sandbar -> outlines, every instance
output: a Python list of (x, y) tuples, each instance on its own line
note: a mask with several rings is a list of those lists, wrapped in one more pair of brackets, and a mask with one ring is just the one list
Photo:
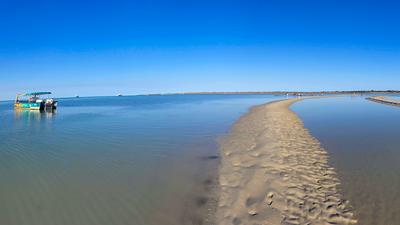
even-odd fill
[(344, 199), (339, 190), (338, 186), (340, 182), (334, 169), (328, 165), (328, 153), (304, 126), (301, 120), (289, 107), (302, 99), (297, 98), (274, 102), (254, 107), (234, 124), (229, 134), (221, 140), (221, 163), (219, 169), (219, 196), (216, 214), (216, 224), (223, 225), (241, 225), (310, 224), (357, 224), (350, 202)]

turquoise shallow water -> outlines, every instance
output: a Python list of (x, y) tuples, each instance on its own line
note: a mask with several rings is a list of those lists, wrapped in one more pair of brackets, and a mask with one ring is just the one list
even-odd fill
[(207, 188), (201, 185), (211, 183), (218, 160), (217, 143), (218, 137), (227, 132), (231, 124), (251, 106), (274, 100), (280, 97), (255, 95), (171, 95), (161, 96), (104, 97), (71, 99), (59, 99), (59, 107), (56, 113), (16, 112), (12, 109), (12, 102), (0, 102), (0, 197), (0, 224), (17, 225), (156, 225), (201, 224), (204, 211), (197, 209), (207, 203)]
[(360, 224), (365, 225), (389, 225), (400, 224), (400, 216), (399, 211), (400, 203), (400, 108), (365, 100), (364, 97), (339, 97), (334, 98), (305, 100), (293, 105), (292, 109), (297, 113), (311, 132), (322, 144), (328, 152), (330, 157), (330, 163), (335, 167), (341, 181), (341, 190), (350, 201), (354, 208)]

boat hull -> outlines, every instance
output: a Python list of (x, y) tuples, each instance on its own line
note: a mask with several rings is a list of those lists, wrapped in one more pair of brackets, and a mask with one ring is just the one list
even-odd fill
[(40, 103), (15, 103), (14, 106), (15, 108), (22, 109), (36, 110), (40, 110), (43, 109), (42, 104)]

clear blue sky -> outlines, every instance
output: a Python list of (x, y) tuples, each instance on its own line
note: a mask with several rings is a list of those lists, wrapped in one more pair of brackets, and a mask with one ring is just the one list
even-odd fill
[(166, 92), (213, 91), (332, 90), (363, 89), (400, 89), (400, 3), (393, 1), (333, 1), (329, 0), (305, 1), (294, 0), (258, 1), (190, 1), (186, 0), (178, 1), (108, 1), (0, 0), (0, 99), (12, 99), (15, 93), (30, 91), (53, 91), (57, 96), (90, 95), (114, 95), (118, 93), (131, 94)]

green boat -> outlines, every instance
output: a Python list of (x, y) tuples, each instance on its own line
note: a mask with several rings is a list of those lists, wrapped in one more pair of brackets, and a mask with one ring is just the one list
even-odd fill
[(41, 99), (40, 96), (45, 95), (49, 95), (52, 93), (50, 92), (32, 92), (34, 93), (18, 94), (16, 97), (14, 104), (14, 108), (18, 109), (39, 110), (52, 110), (56, 109), (57, 105), (57, 101), (52, 98), (49, 98)]

